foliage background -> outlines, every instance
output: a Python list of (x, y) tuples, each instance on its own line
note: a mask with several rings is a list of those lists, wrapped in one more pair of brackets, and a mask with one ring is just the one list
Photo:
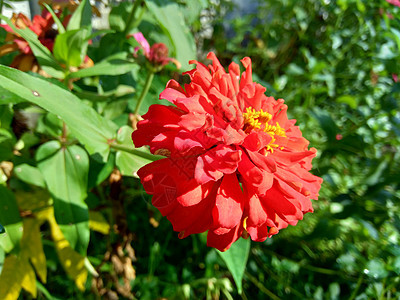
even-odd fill
[[(40, 108), (24, 101), (0, 83), (0, 115), (0, 157), (2, 161), (0, 195), (0, 223), (5, 226), (14, 243), (13, 247), (2, 242), (0, 250), (0, 267), (4, 274), (6, 257), (23, 258), (26, 241), (9, 220), (11, 206), (16, 207), (18, 221), (25, 235), (29, 226), (39, 226), (47, 273), (38, 270), (32, 259), (23, 261), (36, 269), (32, 277), (40, 299), (134, 298), (141, 299), (266, 299), (400, 299), (400, 235), (399, 182), (400, 124), (399, 101), (400, 84), (393, 75), (399, 74), (400, 34), (400, 8), (383, 1), (341, 0), (253, 1), (254, 8), (246, 12), (230, 1), (142, 1), (132, 23), (128, 22), (134, 3), (111, 3), (110, 27), (115, 31), (102, 34), (88, 46), (87, 55), (97, 64), (108, 60), (111, 69), (124, 64), (128, 71), (120, 74), (93, 73), (78, 76), (71, 92), (65, 90), (65, 97), (72, 93), (81, 99), (79, 103), (91, 106), (97, 114), (110, 121), (110, 136), (120, 128), (116, 142), (105, 150), (111, 153), (106, 163), (94, 155), (87, 141), (63, 118), (70, 130), (66, 132), (62, 121), (56, 117), (60, 108)], [(264, 243), (252, 243), (243, 279), (243, 292), (239, 294), (231, 274), (217, 251), (206, 247), (204, 234), (179, 240), (171, 225), (151, 205), (151, 200), (131, 172), (147, 161), (145, 156), (129, 152), (132, 115), (149, 71), (145, 60), (132, 60), (133, 45), (126, 41), (126, 33), (141, 31), (150, 43), (163, 42), (170, 48), (170, 54), (184, 64), (197, 55), (201, 61), (209, 51), (215, 51), (224, 66), (247, 55), (253, 60), (254, 79), (268, 87), (267, 94), (286, 100), (289, 116), (295, 119), (311, 145), (318, 149), (318, 157), (314, 159), (314, 174), (324, 178), (319, 201), (314, 203), (315, 212), (307, 215), (297, 226), (285, 229)], [(83, 163), (76, 166), (83, 179), (68, 186), (83, 200), (74, 204), (80, 206), (83, 222), (74, 223), (82, 235), (76, 241), (61, 224), (49, 212), (40, 214), (44, 207), (57, 209), (57, 189), (52, 188), (51, 178), (66, 178), (54, 160), (62, 154), (67, 161), (68, 154), (85, 158)], [(143, 115), (150, 104), (155, 103), (169, 78), (185, 80), (171, 64), (156, 74), (139, 112)], [(60, 244), (57, 240), (57, 221), (74, 252), (86, 267), (72, 273), (62, 261)], [(31, 298), (30, 284), (22, 284), (21, 298)], [(2, 57), (0, 63), (7, 65), (12, 61), (12, 55)], [(83, 270), (89, 270), (87, 280), (80, 280)], [(7, 172), (5, 161), (12, 163), (13, 172)], [(0, 28), (0, 42), (5, 40), (5, 31)], [(70, 70), (64, 71), (64, 82), (70, 78)], [(119, 53), (118, 62), (108, 57)], [(33, 115), (38, 121), (30, 124)], [(47, 157), (49, 151), (57, 154)]]

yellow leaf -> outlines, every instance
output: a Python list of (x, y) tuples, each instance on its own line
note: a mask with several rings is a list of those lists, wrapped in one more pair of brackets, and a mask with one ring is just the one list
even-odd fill
[(88, 273), (85, 264), (84, 257), (72, 249), (69, 243), (65, 238), (54, 217), (54, 211), (51, 212), (47, 214), (47, 218), (51, 229), (51, 233), (59, 259), (63, 267), (66, 272), (71, 278), (75, 280), (75, 283), (78, 288), (83, 291), (85, 289), (85, 285), (87, 278)]
[(40, 222), (38, 223), (42, 224), (45, 221), (47, 220), (50, 224), (50, 219), (53, 218), (54, 218), (54, 208), (51, 206), (44, 209), (38, 210), (40, 211), (35, 212), (35, 216)]
[(27, 291), (35, 298), (37, 297), (36, 277), (33, 269), (30, 264), (28, 260), (22, 260), (20, 261), (21, 265), (21, 268), (15, 272), (20, 272), (23, 274), (22, 287), (23, 289)]
[(15, 193), (16, 201), (17, 199), (18, 206), (21, 210), (28, 211), (36, 210), (40, 208), (46, 207), (49, 203), (51, 199), (49, 194), (47, 190), (41, 189), (34, 189), (33, 191), (27, 192), (21, 190), (17, 190)]
[(105, 235), (109, 234), (110, 230), (110, 226), (107, 221), (101, 213), (96, 211), (89, 211), (89, 228), (93, 230), (101, 233)]
[(24, 276), (23, 272), (21, 270), (21, 263), (18, 257), (14, 255), (9, 255), (5, 258), (2, 271), (0, 277), (0, 299), (9, 300), (13, 300), (18, 298), (21, 289)]
[(46, 283), (47, 272), (46, 259), (43, 249), (42, 241), (40, 231), (40, 224), (38, 220), (33, 218), (24, 218), (23, 223), (23, 236), (21, 240), (21, 256), (25, 257), (30, 259), (38, 275), (43, 283)]

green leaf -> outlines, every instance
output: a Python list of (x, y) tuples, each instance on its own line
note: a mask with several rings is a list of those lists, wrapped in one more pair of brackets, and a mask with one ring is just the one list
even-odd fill
[(57, 61), (55, 59), (51, 53), (49, 49), (42, 45), (38, 39), (38, 36), (34, 32), (27, 28), (23, 29), (19, 29), (14, 26), (9, 19), (1, 15), (0, 14), (0, 19), (4, 20), (13, 30), (14, 32), (18, 34), (29, 43), (29, 45), (38, 62), (44, 71), (51, 76), (57, 78), (64, 78), (64, 71)]
[(370, 277), (371, 277), (376, 280), (382, 279), (388, 276), (388, 272), (385, 268), (385, 264), (383, 260), (379, 258), (375, 258), (367, 262), (366, 268), (367, 269), (363, 271)]
[(0, 66), (0, 86), (11, 91), (20, 97), (37, 105), (61, 117), (66, 124), (71, 132), (86, 148), (90, 154), (95, 153), (99, 153), (105, 162), (109, 153), (110, 148), (108, 142), (116, 137), (117, 126), (111, 121), (104, 118), (93, 109), (85, 104), (78, 98), (68, 91), (46, 81), (32, 76), (21, 71), (4, 66)]
[(11, 126), (13, 119), (14, 115), (14, 111), (13, 110), (12, 105), (0, 105), (0, 128), (6, 129), (9, 130), (12, 128)]
[(76, 86), (76, 88), (74, 85), (74, 90), (76, 95), (83, 99), (89, 100), (95, 102), (99, 102), (108, 101), (112, 102), (121, 98), (124, 98), (128, 96), (126, 95), (132, 94), (136, 91), (134, 88), (128, 85), (124, 85), (120, 84), (122, 85), (118, 85), (115, 89), (99, 94), (96, 92), (92, 92), (83, 90)]
[(69, 66), (79, 67), (82, 63), (86, 55), (88, 44), (88, 38), (90, 34), (90, 28), (81, 28), (74, 30), (70, 30), (62, 34), (57, 35), (54, 46), (53, 52), (56, 59), (64, 63)]
[(188, 61), (196, 58), (196, 49), (194, 39), (189, 28), (186, 24), (183, 14), (179, 5), (173, 2), (165, 3), (165, 1), (159, 0), (147, 0), (146, 4), (150, 11), (158, 22), (165, 33), (167, 35), (174, 46), (176, 59), (182, 64), (182, 71), (185, 71), (189, 69)]
[(89, 219), (88, 208), (84, 200), (87, 195), (87, 185), (89, 165), (89, 159), (87, 154), (81, 147), (74, 145), (66, 147), (62, 147), (58, 141), (51, 141), (42, 145), (38, 150), (36, 154), (36, 158), (38, 162), (38, 166), (43, 176), (48, 188), (54, 199), (54, 211), (56, 220), (60, 227), (65, 237), (74, 249), (81, 253), (86, 253), (90, 235), (89, 228)]
[(384, 175), (386, 171), (387, 173), (387, 169), (391, 162), (390, 158), (386, 157), (385, 159), (381, 161), (377, 167), (373, 169), (372, 170), (371, 174), (368, 174), (368, 176), (366, 176), (365, 184), (372, 186), (377, 184), (382, 181), (383, 178), (384, 180)]
[(336, 98), (336, 101), (339, 103), (343, 103), (348, 104), (351, 108), (356, 109), (358, 105), (358, 102), (356, 97), (349, 95), (343, 95)]
[(56, 115), (51, 113), (47, 113), (40, 116), (37, 122), (36, 131), (38, 133), (51, 136), (55, 138), (59, 138), (62, 134), (63, 130), (63, 121)]
[(58, 31), (61, 35), (62, 34), (65, 32), (65, 29), (62, 23), (53, 10), (48, 4), (44, 3), (43, 4), (44, 6), (50, 13), (51, 14), (54, 21), (57, 26)]
[[(127, 176), (134, 176), (138, 169), (147, 164), (152, 162), (154, 160), (147, 158), (141, 157), (125, 151), (117, 151), (116, 158), (116, 164), (120, 171), (122, 175)], [(134, 146), (131, 137), (133, 130), (130, 126), (122, 126), (118, 131), (117, 142), (122, 145), (128, 148), (130, 147), (134, 150)], [(151, 156), (150, 152), (145, 148), (143, 147), (139, 149), (135, 149), (137, 151), (141, 151)]]
[(356, 5), (357, 5), (357, 9), (362, 13), (365, 13), (366, 9), (365, 5), (363, 4), (362, 0), (357, 0)]
[(332, 117), (327, 111), (323, 111), (323, 110), (316, 107), (311, 112), (311, 113), (319, 122), (321, 127), (325, 133), (327, 137), (327, 139), (331, 141), (335, 140), (336, 135), (339, 131), (339, 129), (336, 124)]
[(88, 180), (88, 188), (90, 191), (90, 189), (99, 185), (110, 176), (115, 167), (115, 153), (111, 152), (106, 163), (101, 162), (93, 156), (91, 156)]
[(129, 17), (129, 12), (132, 10), (133, 4), (127, 1), (128, 2), (123, 2), (119, 3), (119, 5), (113, 7), (109, 15), (109, 22), (110, 28), (116, 31), (122, 32), (124, 31), (126, 27), (126, 23)]
[(232, 245), (227, 251), (223, 252), (217, 251), (225, 262), (228, 268), (232, 275), (238, 289), (238, 293), (241, 294), (242, 292), (242, 281), (248, 258), (250, 249), (250, 239), (246, 239), (240, 238), (234, 243)]
[(6, 89), (0, 86), (0, 104), (16, 103), (23, 102), (24, 100), (20, 98), (20, 97)]
[(45, 182), (43, 177), (40, 171), (36, 168), (27, 164), (23, 164), (15, 166), (14, 171), (14, 175), (15, 173), (16, 177), (25, 182), (29, 184), (30, 184), (44, 188), (45, 186)]
[(13, 156), (13, 152), (15, 141), (15, 139), (12, 134), (8, 131), (2, 128), (0, 128), (0, 162), (3, 161), (11, 159)]
[(7, 233), (0, 235), (0, 245), (7, 253), (11, 251), (15, 246), (19, 246), (19, 242), (22, 236), (22, 222), (16, 200), (14, 194), (4, 186), (0, 186), (0, 223), (5, 229)]
[(70, 74), (68, 78), (78, 78), (94, 76), (103, 75), (119, 75), (127, 73), (135, 69), (139, 69), (139, 65), (136, 63), (121, 59), (113, 59), (111, 60), (104, 60), (96, 64), (92, 67), (79, 70)]
[(89, 0), (83, 0), (75, 11), (70, 20), (67, 27), (67, 31), (80, 29), (81, 28), (87, 26), (91, 27), (91, 23), (92, 11), (91, 7), (90, 2)]

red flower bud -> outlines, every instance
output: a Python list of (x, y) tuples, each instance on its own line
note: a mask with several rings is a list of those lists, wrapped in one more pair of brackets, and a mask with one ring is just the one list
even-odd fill
[(168, 56), (169, 50), (167, 46), (163, 43), (156, 43), (151, 46), (150, 51), (148, 58), (150, 62), (156, 65), (160, 65), (162, 66), (168, 64), (170, 60)]

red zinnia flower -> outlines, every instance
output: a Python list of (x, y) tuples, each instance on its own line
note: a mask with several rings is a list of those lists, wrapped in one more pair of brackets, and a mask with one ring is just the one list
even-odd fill
[(139, 170), (138, 174), (147, 193), (153, 195), (152, 204), (171, 221), (174, 230), (180, 232), (179, 237), (183, 238), (191, 234), (208, 231), (207, 245), (224, 251), (241, 236), (250, 236), (253, 241), (263, 241), (289, 225), (296, 225), (305, 213), (313, 211), (310, 199), (317, 199), (322, 179), (309, 173), (312, 159), (316, 154), (316, 148), (307, 149), (309, 144), (293, 121), (287, 118), (285, 100), (265, 96), (266, 89), (252, 80), (251, 60), (247, 57), (241, 61), (246, 69), (240, 77), (239, 65), (231, 63), (227, 74), (213, 52), (207, 57), (214, 62), (207, 67), (196, 61), (189, 62), (197, 64), (195, 69), (186, 73), (192, 81), (183, 88), (174, 80), (170, 80), (159, 98), (169, 100), (174, 106), (152, 105), (132, 136), (135, 146), (149, 145), (152, 153), (168, 157), (149, 164)]

